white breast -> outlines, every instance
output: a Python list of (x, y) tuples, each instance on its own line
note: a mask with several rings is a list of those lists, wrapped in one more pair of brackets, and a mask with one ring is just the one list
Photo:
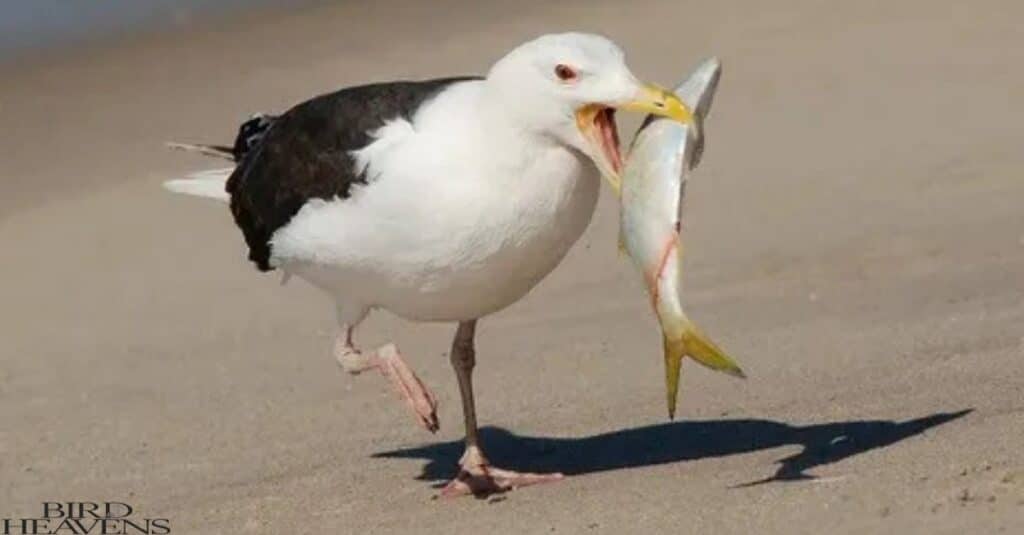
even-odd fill
[(464, 84), (456, 90), (446, 92), (412, 123), (394, 122), (381, 131), (378, 139), (360, 153), (371, 183), (355, 190), (350, 199), (312, 200), (273, 237), (273, 262), (332, 294), (339, 302), (382, 307), (407, 318), (419, 320), (461, 320), (482, 317), (519, 300), (559, 263), (588, 225), (596, 204), (600, 180), (591, 163), (573, 150), (539, 139), (524, 139), (518, 132), (491, 128), (480, 132), (481, 122), (450, 105), (456, 101), (464, 111), (467, 96), (472, 97), (473, 84)]

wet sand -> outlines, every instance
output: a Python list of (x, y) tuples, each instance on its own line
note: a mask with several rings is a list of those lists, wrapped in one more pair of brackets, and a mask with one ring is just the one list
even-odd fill
[[(63, 52), (0, 69), (0, 180), (0, 303), (0, 518), (38, 515), (45, 500), (123, 500), (143, 516), (169, 518), (173, 533), (576, 533), (1013, 532), (1024, 527), (1024, 156), (1017, 98), (1024, 94), (1019, 2), (837, 3), (802, 1), (691, 7), (672, 1), (530, 3), (489, 7), (389, 0), (371, 5), (327, 6), (284, 15), (258, 14)], [(750, 377), (742, 382), (689, 365), (684, 368), (678, 421), (666, 422), (659, 338), (640, 283), (615, 246), (617, 207), (606, 190), (589, 231), (561, 267), (523, 301), (481, 323), (477, 375), (479, 412), (494, 462), (515, 468), (567, 471), (567, 481), (481, 500), (436, 501), (434, 483), (452, 475), (462, 438), (458, 392), (445, 355), (454, 326), (410, 324), (380, 312), (360, 332), (366, 346), (394, 339), (440, 398), (442, 430), (435, 436), (418, 429), (378, 376), (344, 376), (329, 355), (334, 322), (329, 302), (297, 280), (286, 287), (248, 266), (241, 239), (222, 205), (166, 194), (159, 182), (215, 163), (161, 148), (165, 140), (222, 142), (253, 111), (276, 111), (316, 93), (364, 81), (481, 72), (507, 49), (540, 33), (567, 29), (600, 31), (622, 44), (637, 75), (671, 85), (707, 54), (722, 57), (726, 73), (709, 123), (707, 152), (690, 189), (686, 301), (692, 317), (738, 358)]]

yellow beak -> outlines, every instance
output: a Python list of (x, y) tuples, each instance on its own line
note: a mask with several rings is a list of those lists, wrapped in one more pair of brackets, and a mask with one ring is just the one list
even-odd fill
[(651, 114), (664, 117), (689, 125), (694, 124), (694, 115), (687, 105), (674, 93), (662, 87), (652, 84), (644, 84), (636, 99), (619, 106), (619, 109)]
[[(667, 118), (696, 128), (697, 124), (693, 112), (679, 97), (669, 90), (653, 84), (643, 84), (635, 98), (625, 103), (612, 104), (609, 106), (622, 110), (639, 112)], [(580, 128), (589, 139), (596, 140), (595, 134), (593, 130), (593, 117), (604, 106), (595, 104), (586, 106), (577, 112), (577, 118)], [(615, 168), (608, 162), (598, 159), (598, 165), (603, 175), (617, 196), (621, 194), (621, 178)]]

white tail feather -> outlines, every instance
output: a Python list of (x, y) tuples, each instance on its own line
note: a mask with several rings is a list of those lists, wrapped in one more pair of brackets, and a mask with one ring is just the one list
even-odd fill
[(235, 168), (222, 168), (202, 171), (188, 175), (186, 178), (167, 181), (163, 184), (164, 188), (172, 192), (213, 199), (228, 203), (230, 198), (225, 188), (226, 181)]

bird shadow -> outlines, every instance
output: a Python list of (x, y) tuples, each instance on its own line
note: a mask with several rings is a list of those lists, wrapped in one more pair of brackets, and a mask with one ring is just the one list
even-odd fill
[[(480, 430), (481, 440), (492, 463), (503, 468), (534, 472), (563, 472), (566, 476), (740, 454), (790, 445), (803, 446), (801, 451), (777, 461), (780, 466), (770, 477), (735, 486), (744, 487), (768, 483), (815, 479), (807, 471), (871, 450), (885, 447), (969, 414), (973, 408), (955, 412), (939, 413), (904, 421), (880, 420), (853, 420), (801, 426), (761, 419), (740, 419), (673, 422), (634, 428), (578, 438), (556, 438), (520, 436), (502, 428), (486, 427)], [(456, 476), (458, 460), (463, 450), (462, 441), (451, 441), (376, 453), (373, 458), (425, 459), (427, 462), (417, 480), (444, 481)]]

